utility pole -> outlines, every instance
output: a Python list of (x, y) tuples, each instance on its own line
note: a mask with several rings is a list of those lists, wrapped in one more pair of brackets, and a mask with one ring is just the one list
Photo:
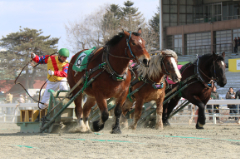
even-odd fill
[(160, 50), (162, 50), (162, 0), (159, 0), (159, 38), (160, 46)]

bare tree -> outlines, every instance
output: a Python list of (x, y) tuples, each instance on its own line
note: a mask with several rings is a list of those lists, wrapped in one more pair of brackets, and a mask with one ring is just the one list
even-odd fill
[(76, 53), (81, 50), (84, 49), (89, 49), (93, 47), (94, 46), (99, 46), (103, 45), (103, 32), (102, 27), (103, 15), (105, 14), (106, 10), (106, 8), (100, 7), (101, 9), (91, 14), (82, 20), (77, 22), (69, 22), (69, 24), (65, 26), (66, 31), (67, 35), (67, 41), (71, 46), (72, 47), (71, 51)]
[(70, 23), (65, 26), (67, 34), (68, 43), (71, 45), (72, 49), (71, 51), (76, 53), (83, 49), (89, 49), (95, 46), (103, 46), (108, 40), (119, 32), (123, 29), (129, 31), (136, 31), (140, 28), (142, 28), (142, 37), (146, 42), (146, 46), (148, 51), (154, 50), (154, 44), (156, 41), (158, 35), (146, 22), (141, 13), (136, 10), (139, 10), (132, 7), (121, 8), (117, 5), (113, 4), (111, 5), (106, 5), (97, 11), (93, 13), (81, 21)]

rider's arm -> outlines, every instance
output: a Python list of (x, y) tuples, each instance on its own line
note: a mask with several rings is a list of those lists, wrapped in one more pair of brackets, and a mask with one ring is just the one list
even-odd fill
[(35, 63), (43, 64), (47, 64), (48, 59), (49, 55), (40, 56), (36, 55), (33, 59), (33, 61), (37, 62)]
[(56, 76), (63, 77), (67, 77), (67, 73), (69, 64), (68, 63), (64, 66), (63, 67), (62, 71), (54, 71), (54, 75)]

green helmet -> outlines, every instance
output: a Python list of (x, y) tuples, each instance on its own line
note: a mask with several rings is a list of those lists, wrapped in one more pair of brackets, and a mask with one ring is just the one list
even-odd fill
[(65, 48), (61, 48), (58, 52), (60, 56), (69, 57), (69, 50)]

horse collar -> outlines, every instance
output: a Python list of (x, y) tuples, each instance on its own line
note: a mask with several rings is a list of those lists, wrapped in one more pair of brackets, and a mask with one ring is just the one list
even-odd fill
[(138, 77), (138, 81), (142, 81), (147, 84), (151, 84), (154, 89), (162, 89), (164, 86), (164, 84), (161, 79), (161, 83), (157, 83), (148, 78), (140, 76)]

